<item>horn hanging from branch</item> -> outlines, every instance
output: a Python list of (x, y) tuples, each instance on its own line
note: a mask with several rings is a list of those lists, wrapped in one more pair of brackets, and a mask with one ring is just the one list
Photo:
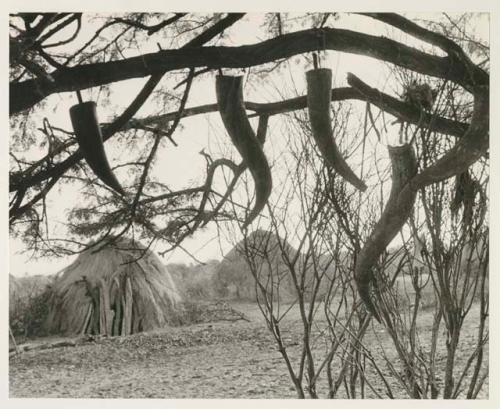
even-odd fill
[(380, 256), (406, 222), (412, 211), (416, 197), (416, 190), (410, 195), (401, 198), (400, 193), (410, 179), (417, 174), (417, 162), (413, 148), (408, 144), (396, 147), (388, 147), (392, 170), (392, 185), (390, 195), (380, 219), (367, 239), (357, 258), (354, 275), (360, 297), (369, 311), (380, 321), (380, 317), (377, 312), (370, 293), (372, 284), (374, 280), (373, 269)]
[(367, 186), (351, 169), (342, 156), (335, 142), (331, 122), (330, 111), (332, 76), (332, 71), (329, 69), (314, 69), (306, 73), (307, 87), (307, 103), (312, 132), (313, 137), (321, 153), (327, 164), (342, 176), (346, 180), (358, 189), (362, 191), (366, 190)]
[(79, 146), (86, 161), (97, 177), (110, 187), (122, 195), (126, 194), (113, 172), (110, 166), (104, 149), (104, 145), (101, 131), (97, 117), (95, 101), (86, 101), (75, 105), (70, 108), (70, 116), (76, 138)]
[[(242, 76), (228, 76), (220, 75), (216, 77), (216, 93), (218, 108), (224, 124), (233, 144), (237, 149), (252, 175), (255, 185), (256, 198), (254, 206), (244, 223), (243, 228), (249, 225), (263, 209), (270, 195), (272, 188), (272, 178), (270, 168), (261, 145), (252, 128), (246, 114), (243, 99), (242, 80)], [(260, 123), (260, 135), (265, 131), (262, 128), (267, 124), (267, 118)]]

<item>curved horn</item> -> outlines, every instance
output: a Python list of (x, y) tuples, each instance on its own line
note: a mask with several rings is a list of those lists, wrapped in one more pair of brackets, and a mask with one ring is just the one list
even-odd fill
[[(217, 102), (222, 120), (232, 142), (237, 149), (252, 175), (255, 184), (256, 198), (254, 206), (244, 223), (243, 227), (248, 226), (263, 209), (270, 195), (272, 187), (272, 178), (270, 168), (262, 148), (261, 144), (257, 138), (250, 124), (245, 111), (243, 99), (242, 80), (241, 76), (236, 77), (220, 75), (216, 77), (216, 90)], [(261, 126), (260, 133), (264, 132)]]
[(102, 135), (97, 118), (96, 105), (94, 101), (87, 101), (70, 107), (70, 116), (76, 138), (79, 146), (86, 161), (97, 177), (110, 187), (122, 195), (126, 194), (112, 171), (105, 153)]
[(416, 199), (416, 190), (410, 195), (401, 198), (400, 193), (407, 184), (417, 173), (417, 162), (413, 148), (409, 144), (397, 147), (388, 147), (392, 170), (392, 183), (390, 195), (380, 219), (375, 226), (360, 252), (357, 259), (354, 275), (360, 297), (367, 308), (380, 323), (380, 318), (370, 295), (371, 285), (374, 279), (373, 270), (380, 256), (402, 227), (410, 215)]
[(314, 69), (306, 73), (307, 87), (307, 102), (312, 132), (313, 137), (326, 163), (342, 176), (346, 180), (361, 191), (365, 191), (367, 187), (363, 180), (359, 179), (346, 162), (342, 156), (335, 142), (331, 125), (330, 109), (331, 97), (332, 73), (331, 69)]

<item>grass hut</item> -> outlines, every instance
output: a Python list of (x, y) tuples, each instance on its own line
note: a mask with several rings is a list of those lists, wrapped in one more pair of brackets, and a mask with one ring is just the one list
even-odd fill
[(180, 323), (181, 298), (168, 271), (155, 254), (138, 243), (126, 240), (120, 240), (116, 243), (99, 249), (92, 247), (84, 252), (70, 265), (60, 272), (54, 283), (47, 321), (47, 330), (51, 333), (69, 335), (83, 334), (106, 335), (126, 335)]

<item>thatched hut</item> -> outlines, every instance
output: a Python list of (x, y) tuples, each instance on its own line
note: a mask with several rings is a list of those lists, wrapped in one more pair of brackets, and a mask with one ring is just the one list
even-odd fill
[[(297, 265), (305, 265), (305, 254), (296, 255), (298, 251), (285, 239), (272, 232), (259, 229), (255, 231), (235, 245), (231, 251), (222, 260), (214, 274), (213, 282), (215, 292), (220, 298), (256, 302), (260, 293), (254, 277), (257, 277), (261, 285), (266, 289), (267, 295), (275, 301), (279, 301), (283, 303), (290, 303), (297, 300), (298, 294), (290, 269), (285, 260), (298, 256)], [(327, 257), (321, 257), (317, 260), (319, 268), (326, 268), (326, 274), (321, 281), (320, 286), (316, 289), (316, 278), (311, 263), (307, 263), (309, 267), (296, 270), (297, 278), (303, 282), (304, 287), (301, 294), (308, 300), (316, 290), (316, 297), (323, 297), (327, 292), (336, 267)], [(248, 262), (250, 259), (253, 266), (254, 276)]]
[[(260, 282), (264, 284), (268, 292), (273, 294), (273, 299), (285, 302), (290, 302), (296, 299), (296, 292), (294, 288), (292, 278), (282, 256), (282, 248), (278, 237), (273, 232), (258, 229), (234, 246), (227, 254), (218, 266), (213, 279), (216, 294), (220, 297), (227, 299), (255, 302), (257, 300), (256, 281), (247, 260), (251, 259), (255, 266), (255, 270)], [(286, 242), (283, 247), (291, 258), (297, 252)]]
[(54, 283), (47, 321), (47, 330), (51, 333), (70, 335), (80, 334), (125, 335), (154, 329), (178, 323), (180, 318), (181, 298), (171, 275), (155, 254), (138, 243), (125, 240), (121, 240), (114, 244), (101, 248), (91, 248), (82, 253), (73, 263), (60, 272)]

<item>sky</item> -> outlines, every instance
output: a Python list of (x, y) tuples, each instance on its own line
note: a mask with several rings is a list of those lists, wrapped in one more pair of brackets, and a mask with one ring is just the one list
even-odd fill
[[(198, 152), (203, 148), (237, 157), (234, 148), (224, 138), (224, 130), (217, 113), (189, 118), (182, 121), (182, 128), (173, 135), (179, 145), (176, 149), (169, 145), (159, 152), (155, 175), (161, 181), (173, 188), (180, 188), (190, 184), (199, 184), (203, 183), (205, 164), (204, 159)], [(322, 62), (323, 66), (334, 69), (334, 86), (346, 86), (346, 72), (352, 72), (370, 85), (394, 95), (391, 83), (387, 81), (388, 73), (378, 62), (365, 57), (330, 51)], [(20, 254), (25, 249), (19, 240), (10, 239), (10, 271), (13, 275), (20, 276), (27, 274), (53, 274), (68, 265), (74, 258), (30, 260), (29, 254)], [(276, 93), (276, 88), (280, 88), (280, 81), (287, 81), (287, 85), (293, 84), (299, 94), (305, 95), (305, 77), (303, 65), (277, 78), (273, 77), (268, 84), (249, 81), (245, 84), (245, 96), (247, 100), (258, 102), (271, 102), (281, 99)], [(222, 237), (218, 237), (216, 228), (210, 227), (203, 231), (196, 233), (194, 237), (186, 240), (183, 246), (201, 260), (220, 259), (235, 244)], [(98, 110), (100, 121), (105, 122), (111, 119), (117, 112), (121, 112), (133, 98), (144, 83), (146, 79), (136, 79), (113, 84), (110, 103), (99, 105)], [(251, 14), (228, 31), (230, 41), (235, 45), (258, 42), (264, 36), (259, 31), (259, 25), (264, 17), (260, 14)], [(71, 130), (68, 111), (70, 106), (76, 102), (74, 94), (53, 95), (47, 99), (47, 106), (54, 109), (47, 109), (43, 114), (54, 125)], [(66, 212), (74, 202), (78, 202), (78, 188), (65, 186), (50, 193), (48, 197), (48, 204), (51, 217), (63, 223)], [(386, 27), (366, 17), (343, 15), (334, 26), (380, 35), (388, 35)], [(215, 102), (215, 86), (211, 77), (204, 81), (195, 83), (188, 100), (187, 107)], [(178, 262), (193, 263), (192, 258), (181, 250), (176, 250), (162, 259), (166, 263)], [(270, 123), (269, 139), (279, 141), (279, 134), (283, 130), (278, 118), (273, 118)], [(112, 140), (105, 145), (111, 164), (123, 157), (123, 152), (113, 148)], [(478, 19), (477, 31), (480, 35), (487, 38), (489, 29), (486, 15)], [(141, 117), (157, 112), (157, 106), (147, 103), (136, 116)], [(84, 99), (98, 99), (98, 89), (82, 92)], [(94, 26), (83, 27), (91, 33)], [(390, 134), (387, 142), (391, 142), (395, 134)], [(142, 53), (156, 50), (141, 49)], [(409, 42), (402, 38), (408, 43), (418, 44), (418, 41)], [(160, 244), (155, 250), (164, 249)], [(35, 156), (40, 156), (40, 152), (33, 152)], [(427, 14), (421, 18), (431, 17)]]

